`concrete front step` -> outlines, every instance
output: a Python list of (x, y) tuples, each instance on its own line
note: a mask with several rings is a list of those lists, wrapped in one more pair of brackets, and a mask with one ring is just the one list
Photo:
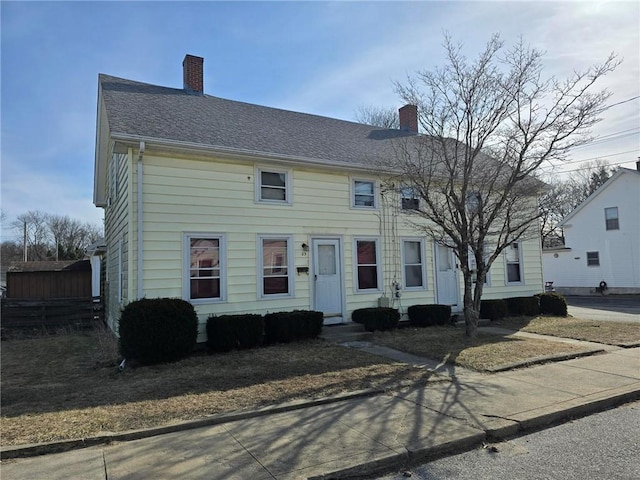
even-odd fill
[(373, 334), (364, 330), (364, 328), (361, 324), (350, 322), (351, 323), (335, 325), (324, 326), (319, 338), (321, 338), (333, 343), (341, 343), (367, 340), (371, 338)]

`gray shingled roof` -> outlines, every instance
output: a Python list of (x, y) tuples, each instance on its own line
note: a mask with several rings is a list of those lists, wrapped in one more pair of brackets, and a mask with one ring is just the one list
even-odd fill
[(228, 100), (208, 95), (191, 94), (179, 89), (156, 86), (101, 74), (99, 77), (110, 129), (112, 135), (123, 134), (189, 143), (226, 149), (235, 149), (272, 155), (327, 162), (349, 166), (362, 166), (383, 163), (394, 155), (393, 139), (416, 135), (405, 131), (391, 130), (335, 119)]

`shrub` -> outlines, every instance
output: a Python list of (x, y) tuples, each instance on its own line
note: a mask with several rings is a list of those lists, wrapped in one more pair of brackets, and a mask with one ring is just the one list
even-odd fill
[(264, 338), (264, 319), (262, 315), (254, 314), (242, 314), (238, 315), (232, 315), (210, 316), (207, 320), (206, 330), (207, 332), (207, 346), (214, 351), (221, 352), (225, 352), (235, 349), (242, 349), (253, 348), (261, 345)]
[(408, 307), (408, 314), (411, 325), (420, 327), (440, 325), (445, 325), (450, 321), (451, 315), (451, 307), (448, 305), (442, 305), (434, 304), (432, 305), (415, 305)]
[(508, 313), (508, 309), (507, 302), (502, 299), (494, 299), (492, 300), (481, 300), (480, 317), (485, 319), (489, 319), (493, 321), (506, 317)]
[(135, 359), (144, 364), (152, 364), (176, 361), (189, 355), (195, 346), (198, 332), (198, 318), (192, 305), (188, 302), (180, 299), (162, 298), (136, 300), (130, 303), (124, 308), (119, 321), (119, 339), (120, 354), (126, 359)]
[(506, 299), (509, 315), (522, 315), (531, 316), (540, 314), (539, 299), (535, 295), (530, 297), (512, 297)]
[(540, 308), (540, 313), (544, 314), (548, 314), (562, 316), (567, 316), (567, 304), (565, 299), (562, 295), (555, 293), (543, 293), (538, 295)]
[(400, 319), (400, 315), (397, 309), (382, 307), (373, 307), (371, 308), (367, 308), (354, 310), (352, 314), (352, 319), (354, 322), (361, 323), (364, 325), (365, 330), (372, 332), (378, 330), (382, 331), (396, 328)]
[(265, 330), (265, 337), (264, 342), (267, 344), (282, 343), (286, 343), (297, 340), (317, 338), (320, 334), (322, 330), (323, 320), (323, 312), (303, 310), (296, 310), (291, 312), (282, 312), (270, 313), (264, 316)]

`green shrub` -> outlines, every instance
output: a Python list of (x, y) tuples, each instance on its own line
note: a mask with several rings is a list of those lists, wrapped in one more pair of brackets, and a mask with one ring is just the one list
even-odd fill
[(352, 320), (357, 323), (363, 323), (365, 330), (372, 332), (378, 330), (383, 331), (397, 328), (400, 317), (400, 315), (397, 309), (382, 307), (374, 307), (368, 308), (354, 310), (352, 314)]
[(451, 318), (451, 307), (448, 305), (443, 305), (434, 304), (430, 305), (415, 305), (408, 307), (408, 314), (411, 325), (419, 327), (442, 325), (447, 324)]
[(190, 303), (180, 299), (160, 298), (138, 300), (130, 303), (124, 308), (119, 321), (119, 339), (120, 354), (127, 359), (135, 359), (144, 364), (151, 364), (172, 362), (188, 356), (196, 345), (198, 330), (198, 320), (195, 310)]
[(207, 332), (207, 346), (214, 351), (221, 352), (225, 352), (235, 349), (245, 349), (257, 347), (262, 344), (264, 337), (264, 319), (262, 315), (254, 314), (242, 314), (238, 315), (232, 315), (210, 316), (207, 320), (206, 330)]
[(539, 300), (537, 296), (531, 296), (529, 297), (512, 297), (506, 299), (509, 315), (517, 316), (520, 315), (531, 316), (538, 315), (540, 312)]
[(322, 312), (303, 310), (296, 310), (291, 312), (282, 312), (270, 313), (264, 316), (265, 328), (264, 344), (286, 343), (297, 340), (317, 338), (321, 334), (324, 316)]
[(506, 317), (508, 313), (508, 309), (507, 302), (502, 299), (493, 299), (491, 300), (481, 300), (480, 314), (480, 318), (489, 319), (493, 321)]
[(565, 299), (562, 295), (555, 293), (544, 293), (538, 294), (540, 309), (540, 313), (544, 314), (548, 314), (560, 316), (567, 316), (567, 304)]

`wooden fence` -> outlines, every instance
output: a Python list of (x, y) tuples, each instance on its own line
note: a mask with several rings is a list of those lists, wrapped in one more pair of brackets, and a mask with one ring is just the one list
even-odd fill
[(90, 327), (95, 319), (100, 319), (102, 311), (102, 306), (98, 298), (94, 299), (89, 298), (63, 298), (27, 299), (5, 298), (1, 300), (2, 329), (21, 328), (53, 328), (67, 326), (78, 328)]
[(14, 299), (62, 299), (77, 298), (90, 299), (92, 294), (91, 287), (91, 269), (78, 271), (61, 271), (7, 272), (7, 297)]

